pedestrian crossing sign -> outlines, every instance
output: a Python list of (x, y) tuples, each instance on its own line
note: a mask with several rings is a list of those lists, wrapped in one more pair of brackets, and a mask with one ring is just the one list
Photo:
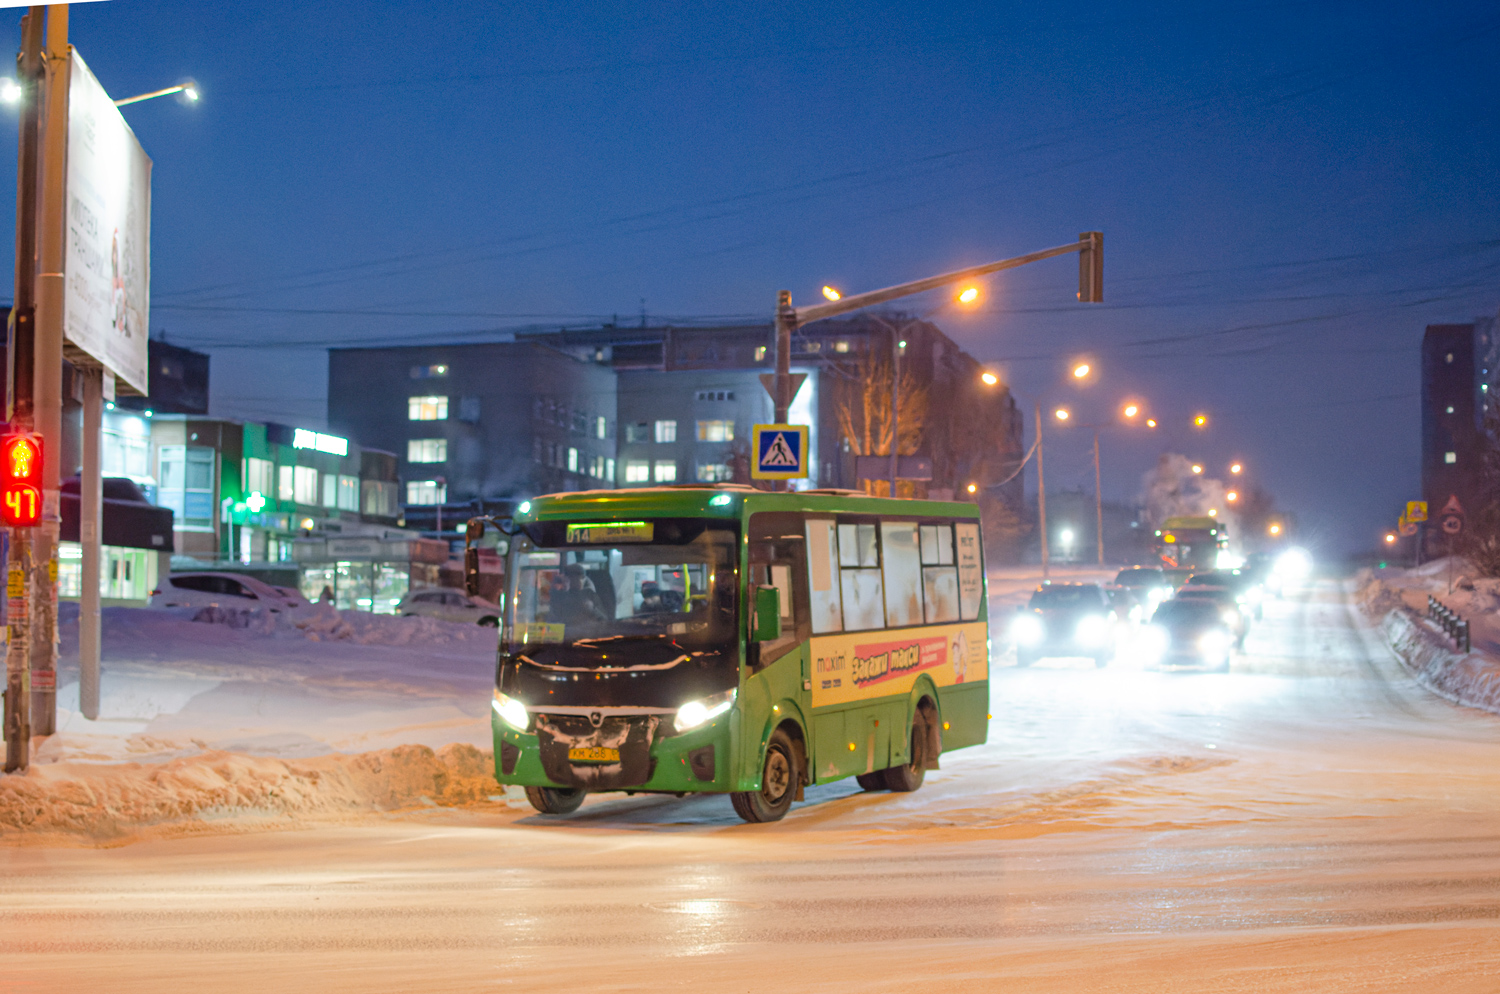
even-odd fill
[(752, 479), (783, 480), (808, 477), (807, 457), (809, 427), (804, 425), (768, 424), (753, 426), (752, 443), (754, 458), (751, 473)]

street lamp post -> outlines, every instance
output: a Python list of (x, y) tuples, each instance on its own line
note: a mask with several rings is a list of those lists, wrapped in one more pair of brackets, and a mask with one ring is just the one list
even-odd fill
[[(1093, 435), (1093, 462), (1095, 475), (1096, 511), (1096, 541), (1098, 566), (1104, 566), (1104, 551), (1102, 517), (1102, 493), (1100, 459), (1100, 429), (1107, 427), (1114, 427), (1113, 423), (1088, 423), (1077, 426), (1092, 429)], [(1140, 411), (1140, 407), (1132, 402), (1124, 407), (1122, 412), (1127, 419), (1134, 418)], [(1066, 408), (1058, 408), (1054, 414), (1060, 422), (1068, 422), (1071, 415)], [(1155, 427), (1154, 419), (1146, 422), (1148, 427)]]

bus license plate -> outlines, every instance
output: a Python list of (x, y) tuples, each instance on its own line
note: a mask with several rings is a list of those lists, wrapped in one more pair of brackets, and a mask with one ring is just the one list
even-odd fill
[(619, 750), (615, 748), (601, 747), (581, 747), (568, 749), (568, 758), (570, 762), (585, 762), (604, 763), (619, 762), (620, 758)]

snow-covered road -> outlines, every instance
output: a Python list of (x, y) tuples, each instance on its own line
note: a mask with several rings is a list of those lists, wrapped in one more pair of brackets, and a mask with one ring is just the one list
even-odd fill
[(545, 820), (524, 810), (439, 809), (317, 829), (150, 841), (115, 849), (0, 849), (0, 990), (431, 991), (516, 990), (909, 991), (940, 983), (963, 991), (1500, 991), (1500, 718), (1441, 702), (1417, 688), (1332, 583), (1303, 597), (1271, 605), (1230, 674), (1158, 673), (1061, 661), (995, 671), (990, 743), (948, 756), (915, 795), (861, 794), (852, 783), (813, 788), (782, 824), (742, 826), (724, 799), (593, 798), (570, 820)]

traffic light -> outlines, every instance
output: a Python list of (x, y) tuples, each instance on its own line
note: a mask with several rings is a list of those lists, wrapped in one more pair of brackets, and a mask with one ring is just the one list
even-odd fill
[(1078, 298), (1080, 302), (1099, 303), (1103, 301), (1103, 281), (1102, 232), (1086, 232), (1080, 234), (1080, 242), (1088, 243), (1079, 250), (1080, 269)]
[(43, 451), (43, 438), (35, 434), (13, 434), (0, 439), (0, 520), (8, 527), (34, 527), (40, 524), (42, 510), (42, 494), (41, 490)]

